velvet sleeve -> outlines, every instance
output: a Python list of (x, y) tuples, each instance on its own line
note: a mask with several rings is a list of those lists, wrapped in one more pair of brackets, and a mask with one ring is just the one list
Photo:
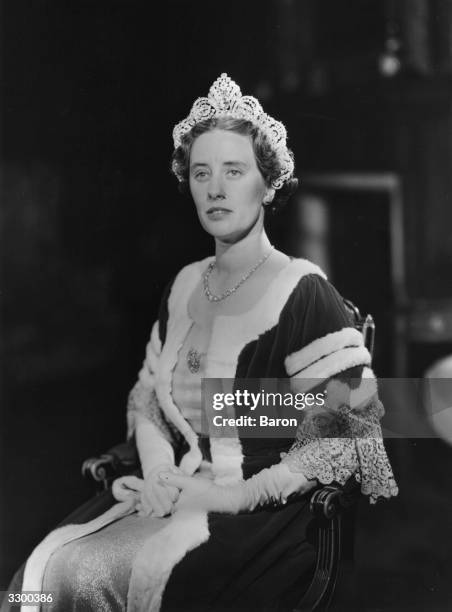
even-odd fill
[(361, 490), (373, 503), (380, 497), (391, 497), (398, 492), (391, 467), (384, 446), (380, 424), (384, 409), (378, 398), (377, 381), (371, 367), (371, 357), (364, 345), (362, 334), (355, 329), (341, 297), (332, 285), (322, 278), (313, 275), (294, 296), (289, 311), (292, 321), (293, 331), (290, 351), (285, 360), (285, 365), (293, 393), (307, 392), (320, 393), (323, 400), (304, 410), (294, 443), (282, 460), (292, 472), (301, 472), (309, 479), (315, 479), (324, 484), (335, 482), (343, 484), (353, 475), (361, 484)]

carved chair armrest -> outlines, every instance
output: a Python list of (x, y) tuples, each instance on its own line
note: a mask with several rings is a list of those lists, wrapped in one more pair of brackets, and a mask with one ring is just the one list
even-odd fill
[(356, 503), (361, 498), (360, 485), (352, 475), (343, 487), (337, 484), (323, 485), (314, 491), (311, 497), (310, 504), (310, 511), (316, 518), (323, 519), (331, 519), (335, 516)]
[(131, 473), (139, 468), (138, 454), (134, 443), (131, 441), (116, 445), (104, 454), (98, 457), (87, 458), (82, 465), (82, 475), (91, 478), (97, 482), (101, 482), (106, 490), (114, 478)]
[(327, 610), (333, 595), (338, 577), (340, 563), (346, 549), (348, 548), (349, 558), (353, 558), (354, 530), (354, 514), (353, 507), (361, 497), (360, 486), (353, 475), (342, 488), (339, 484), (324, 485), (314, 491), (310, 500), (310, 509), (316, 520), (317, 538), (316, 563), (315, 571), (309, 587), (294, 610), (294, 612), (301, 612)]

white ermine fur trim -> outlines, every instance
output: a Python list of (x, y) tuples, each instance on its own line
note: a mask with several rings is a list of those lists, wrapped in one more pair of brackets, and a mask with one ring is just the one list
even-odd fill
[(300, 372), (290, 378), (290, 387), (293, 392), (306, 392), (320, 384), (324, 380), (328, 379), (351, 367), (362, 365), (369, 365), (371, 361), (370, 355), (367, 349), (363, 346), (342, 349), (332, 354), (327, 356)]
[(140, 381), (146, 389), (153, 389), (155, 384), (155, 377), (154, 375), (157, 370), (159, 357), (161, 349), (161, 344), (158, 335), (158, 322), (155, 322), (153, 326), (150, 339), (146, 347), (146, 356), (138, 376)]
[(178, 275), (171, 289), (168, 301), (168, 309), (169, 315), (167, 325), (167, 337), (161, 352), (156, 375), (156, 392), (159, 403), (165, 415), (176, 427), (181, 433), (189, 445), (190, 449), (184, 456), (180, 465), (181, 469), (188, 475), (193, 474), (199, 466), (202, 460), (202, 454), (199, 449), (197, 435), (174, 402), (172, 396), (172, 374), (177, 362), (178, 354), (193, 323), (188, 315), (187, 304), (190, 296), (200, 278), (199, 264), (198, 262), (183, 269)]
[(235, 483), (243, 478), (242, 468), (243, 456), (241, 445), (238, 438), (218, 438), (212, 437), (210, 440), (210, 449), (212, 460), (212, 468), (215, 483), (219, 485), (226, 485)]
[(176, 511), (168, 525), (148, 539), (135, 558), (129, 584), (127, 607), (128, 612), (156, 612), (160, 610), (163, 593), (170, 575), (175, 565), (181, 561), (187, 553), (208, 540), (209, 536), (207, 513), (200, 511), (182, 511)]
[(146, 348), (146, 363), (150, 372), (155, 372), (158, 366), (157, 366), (159, 358), (161, 351), (161, 343), (158, 334), (158, 322), (155, 322), (152, 329), (151, 338)]
[(362, 346), (364, 342), (362, 334), (356, 329), (351, 327), (347, 327), (339, 331), (330, 333), (322, 337), (315, 340), (299, 350), (286, 357), (285, 362), (286, 370), (289, 376), (294, 375), (324, 357), (329, 355), (334, 352), (347, 347), (355, 347)]

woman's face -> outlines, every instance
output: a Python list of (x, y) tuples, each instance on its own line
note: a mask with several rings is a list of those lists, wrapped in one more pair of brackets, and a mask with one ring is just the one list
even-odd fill
[(216, 129), (198, 136), (192, 146), (190, 156), (189, 181), (191, 193), (195, 203), (200, 221), (204, 229), (213, 236), (227, 242), (236, 242), (246, 235), (257, 221), (262, 210), (262, 203), (267, 190), (264, 180), (257, 166), (252, 144), (252, 137), (225, 130)]

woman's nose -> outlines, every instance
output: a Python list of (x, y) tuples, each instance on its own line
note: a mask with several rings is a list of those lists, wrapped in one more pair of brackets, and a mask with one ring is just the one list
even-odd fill
[(213, 175), (209, 181), (208, 190), (208, 199), (212, 201), (225, 199), (225, 195), (224, 188), (221, 178), (218, 176)]

